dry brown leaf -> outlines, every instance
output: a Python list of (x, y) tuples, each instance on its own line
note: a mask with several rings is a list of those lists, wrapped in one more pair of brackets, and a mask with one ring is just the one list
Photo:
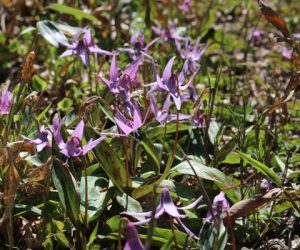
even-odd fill
[(293, 64), (297, 71), (300, 71), (300, 62), (298, 53), (296, 49), (293, 49), (293, 51), (291, 57), (291, 63)]
[(247, 216), (247, 215), (252, 213), (258, 208), (267, 203), (272, 201), (278, 197), (282, 192), (281, 188), (276, 188), (271, 190), (262, 196), (250, 199), (246, 199), (238, 202), (231, 207), (227, 212), (223, 221), (225, 226), (229, 223), (227, 222), (233, 221), (238, 218)]
[(285, 104), (284, 102), (280, 101), (271, 106), (268, 110), (263, 113), (267, 116), (273, 115), (271, 114), (276, 111), (278, 109), (282, 108)]
[(300, 82), (300, 73), (298, 73), (298, 74), (292, 77), (291, 78), (286, 88), (285, 93), (283, 99), (284, 99), (283, 101), (287, 102), (291, 97), (288, 99), (289, 96), (291, 96), (291, 92), (295, 93), (293, 92), (295, 91), (297, 87), (299, 82)]
[(16, 158), (20, 151), (21, 152), (26, 152), (33, 155), (34, 153), (35, 155), (35, 145), (31, 143), (22, 141), (15, 141), (17, 142), (10, 143), (9, 142), (8, 147), (10, 150), (11, 148), (14, 155), (14, 158)]
[(287, 27), (286, 23), (282, 17), (276, 12), (271, 8), (264, 3), (263, 1), (259, 0), (259, 5), (262, 13), (270, 23), (274, 26), (286, 37), (290, 37), (290, 33)]
[(37, 183), (39, 182), (31, 182), (27, 183), (22, 183), (19, 188), (21, 191), (22, 192), (23, 192), (29, 197), (46, 192), (48, 189), (49, 191), (49, 187), (43, 184)]
[(34, 60), (35, 58), (35, 52), (33, 51), (31, 51), (27, 56), (24, 61), (22, 68), (21, 75), (21, 79), (23, 83), (30, 81), (31, 79), (32, 72)]
[(28, 175), (28, 182), (35, 182), (39, 181), (44, 180), (48, 177), (49, 171), (49, 165), (47, 164), (42, 165), (42, 166), (30, 169)]
[(7, 162), (9, 158), (7, 148), (3, 147), (1, 147), (0, 150), (0, 168), (3, 167), (5, 167), (7, 164)]
[(16, 191), (20, 183), (20, 176), (17, 170), (13, 164), (10, 164), (10, 165), (7, 172), (5, 177), (4, 196), (3, 198), (4, 200), (5, 209), (3, 215), (0, 220), (0, 225), (8, 218), (11, 211), (14, 205), (14, 203)]

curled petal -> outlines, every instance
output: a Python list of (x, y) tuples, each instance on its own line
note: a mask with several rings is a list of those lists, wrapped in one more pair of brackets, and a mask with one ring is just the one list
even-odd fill
[(186, 232), (190, 237), (194, 239), (199, 240), (199, 238), (192, 232), (187, 228), (181, 220), (180, 218), (175, 218), (176, 220)]
[(186, 206), (182, 207), (180, 207), (177, 209), (184, 210), (191, 209), (195, 207), (197, 207), (195, 206), (203, 200), (203, 196), (200, 196), (200, 197), (190, 204)]

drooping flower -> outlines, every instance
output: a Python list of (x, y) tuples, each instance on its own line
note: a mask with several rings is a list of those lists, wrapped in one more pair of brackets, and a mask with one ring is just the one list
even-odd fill
[(137, 131), (144, 123), (144, 121), (142, 121), (142, 119), (139, 108), (137, 103), (133, 103), (132, 108), (132, 114), (133, 120), (127, 119), (121, 112), (117, 107), (116, 111), (115, 118), (114, 118), (117, 125), (123, 133), (124, 135), (128, 135), (133, 132)]
[(118, 55), (114, 51), (110, 68), (110, 79), (103, 78), (100, 74), (96, 74), (96, 78), (97, 78), (106, 84), (111, 92), (118, 95), (123, 95), (121, 96), (120, 96), (123, 102), (125, 102), (124, 100), (128, 101), (129, 98), (130, 100), (130, 88), (136, 86), (138, 69), (143, 59), (142, 55), (137, 57), (132, 63), (126, 66), (121, 76), (119, 78), (118, 73), (118, 64), (116, 56)]
[[(76, 55), (80, 57), (85, 66), (89, 66), (90, 63), (89, 56), (92, 52), (94, 55), (99, 54), (108, 55), (112, 55), (112, 53), (108, 51), (101, 49), (96, 45), (94, 43), (93, 39), (91, 35), (90, 29), (86, 28), (81, 30), (72, 38), (71, 43), (72, 44), (64, 43), (59, 43), (62, 45), (66, 47), (67, 47), (67, 49), (64, 53), (60, 55), (60, 57), (64, 57), (69, 56)], [(80, 35), (84, 34), (82, 39), (80, 39)]]
[(172, 73), (172, 69), (175, 58), (176, 57), (172, 57), (168, 62), (163, 72), (162, 78), (158, 75), (154, 61), (153, 62), (152, 61), (154, 74), (156, 78), (156, 81), (153, 86), (150, 90), (149, 92), (150, 94), (155, 91), (160, 90), (164, 90), (168, 92), (174, 102), (177, 109), (177, 110), (181, 110), (182, 100), (183, 102), (180, 92), (187, 89), (193, 80), (197, 72), (196, 71), (185, 85), (183, 85), (188, 73), (187, 74), (187, 69), (185, 64), (183, 68), (178, 77), (174, 74)]
[(139, 31), (134, 30), (130, 40), (130, 44), (133, 46), (130, 48), (120, 48), (117, 50), (127, 52), (132, 56), (135, 61), (136, 57), (141, 55), (141, 53), (147, 53), (148, 49), (157, 41), (160, 39), (158, 38), (156, 38), (151, 41), (147, 44), (145, 42), (144, 37), (144, 33), (143, 31), (137, 32)]
[(95, 147), (100, 143), (106, 138), (106, 135), (104, 135), (99, 138), (95, 140), (91, 139), (86, 145), (82, 146), (81, 143), (84, 127), (84, 122), (85, 121), (81, 120), (72, 133), (69, 139), (66, 143), (64, 142), (60, 132), (63, 123), (65, 119), (61, 119), (63, 120), (58, 124), (55, 121), (53, 135), (56, 142), (60, 150), (60, 152), (69, 158), (71, 157), (75, 157), (84, 155)]
[(7, 114), (9, 113), (12, 102), (12, 100), (13, 96), (11, 92), (6, 90), (2, 90), (0, 96), (0, 112), (2, 115)]
[[(157, 105), (157, 101), (154, 95), (150, 95), (150, 107), (156, 119), (160, 124), (164, 124), (171, 121), (177, 120), (177, 115), (175, 114), (169, 114), (170, 102), (170, 95), (168, 95), (164, 102), (163, 106), (161, 110), (158, 109)], [(178, 119), (179, 121), (191, 118), (191, 115), (178, 114)]]
[(118, 83), (119, 85), (118, 68), (118, 63), (116, 57), (116, 52), (113, 52), (113, 55), (110, 68), (110, 75), (109, 73), (110, 78), (109, 80), (97, 74), (96, 75), (97, 79), (98, 78), (107, 85), (111, 92), (115, 94), (118, 94), (119, 92)]
[(220, 212), (224, 213), (225, 212), (230, 208), (230, 204), (229, 203), (225, 197), (225, 196), (224, 192), (220, 192), (220, 194), (216, 196), (215, 197), (213, 201), (212, 208), (211, 206), (213, 214), (213, 215), (211, 213), (210, 210), (208, 212), (206, 216), (206, 220), (209, 222), (212, 222), (213, 218), (213, 216), (214, 215), (215, 218), (218, 214)]
[(181, 57), (182, 58), (186, 60), (185, 62), (186, 66), (185, 66), (191, 73), (195, 73), (196, 72), (200, 69), (200, 65), (199, 62), (201, 59), (204, 53), (208, 47), (208, 45), (207, 45), (200, 47), (200, 38), (198, 38), (194, 46), (194, 48), (191, 44), (190, 40), (186, 40), (184, 49), (181, 49), (181, 47), (180, 43), (177, 43), (177, 48), (180, 53)]
[(51, 138), (51, 133), (43, 126), (42, 126), (40, 131), (36, 139), (31, 139), (27, 137), (23, 136), (23, 138), (27, 140), (28, 142), (36, 145), (36, 148), (37, 152), (41, 152), (45, 147), (50, 148), (51, 148), (51, 142), (50, 144)]
[[(202, 199), (202, 197), (200, 197), (192, 203), (190, 205), (183, 207), (178, 207), (174, 204), (170, 195), (169, 191), (170, 190), (166, 187), (162, 189), (160, 202), (158, 206), (155, 208), (155, 212), (154, 217), (156, 219), (160, 218), (163, 214), (167, 214), (175, 219), (178, 223), (185, 231), (189, 236), (195, 239), (199, 238), (187, 228), (184, 224), (181, 219), (185, 217), (185, 216), (180, 214), (177, 210), (185, 210), (194, 208)], [(132, 223), (135, 225), (143, 225), (148, 223), (151, 219), (152, 211), (148, 211), (150, 212), (137, 213), (129, 212), (123, 212), (123, 214), (135, 217), (136, 218), (146, 218), (145, 220)]]
[(134, 224), (129, 221), (128, 221), (126, 225), (126, 230), (125, 228), (126, 234), (126, 242), (124, 248), (124, 250), (144, 250), (144, 247), (139, 237), (138, 231), (137, 230)]
[(128, 85), (132, 87), (136, 87), (137, 85), (137, 75), (139, 67), (142, 62), (145, 56), (141, 55), (137, 57), (133, 62), (126, 66), (123, 72), (122, 77), (125, 78), (127, 77), (130, 81), (130, 83), (126, 85)]
[(181, 99), (178, 86), (177, 85), (177, 80), (172, 73), (172, 68), (175, 58), (176, 57), (172, 57), (168, 62), (163, 72), (162, 79), (158, 74), (154, 63), (153, 61), (153, 66), (154, 74), (156, 78), (156, 84), (150, 89), (150, 93), (157, 90), (164, 90), (168, 92), (173, 100), (178, 111), (181, 107)]

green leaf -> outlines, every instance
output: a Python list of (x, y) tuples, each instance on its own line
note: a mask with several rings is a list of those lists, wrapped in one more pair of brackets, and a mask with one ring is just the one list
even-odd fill
[(55, 233), (55, 238), (63, 247), (70, 248), (71, 246), (70, 242), (68, 240), (65, 235), (62, 231)]
[(60, 110), (65, 112), (70, 110), (73, 104), (73, 100), (67, 97), (64, 97), (57, 105), (57, 106)]
[(161, 250), (167, 250), (172, 249), (172, 246), (174, 242), (174, 236), (170, 237), (168, 241), (159, 249)]
[(223, 250), (225, 247), (228, 239), (228, 235), (227, 231), (222, 222), (217, 225), (213, 223), (206, 222), (203, 226), (200, 232), (199, 239), (200, 237), (199, 245), (200, 243), (200, 249), (207, 250), (214, 249)]
[(146, 152), (150, 155), (157, 166), (158, 168), (160, 165), (160, 163), (158, 154), (157, 150), (158, 151), (155, 147), (152, 141), (145, 137), (144, 137), (142, 141), (140, 143), (144, 148)]
[(49, 103), (49, 105), (41, 112), (43, 113), (40, 113), (36, 119), (39, 121), (44, 118), (49, 109), (51, 108), (52, 104), (53, 103)]
[(121, 194), (118, 194), (116, 197), (116, 198), (118, 202), (122, 207), (126, 209), (127, 212), (135, 212), (139, 213), (144, 211), (143, 210), (139, 202), (134, 199), (125, 193)]
[(213, 145), (215, 145), (217, 141), (217, 137), (220, 129), (220, 125), (214, 120), (212, 120), (209, 125), (208, 133), (210, 141)]
[[(158, 138), (156, 137), (161, 137), (167, 134), (175, 133), (176, 131), (176, 123), (170, 123), (172, 124), (167, 124), (166, 127), (161, 125), (145, 129), (144, 131), (143, 129), (144, 134), (146, 134), (149, 139), (152, 140)], [(178, 131), (183, 131), (190, 130), (191, 128), (191, 126), (186, 124), (179, 124), (178, 127)]]
[(62, 206), (67, 215), (75, 226), (79, 220), (79, 216), (80, 212), (79, 208), (80, 206), (80, 198), (76, 181), (73, 176), (70, 172), (66, 165), (62, 164), (58, 160), (54, 160), (52, 164), (52, 177), (54, 185), (58, 192), (59, 199)]
[[(191, 239), (192, 238), (186, 239), (188, 238), (186, 233), (178, 230), (175, 230), (173, 233), (172, 229), (167, 229), (156, 227), (155, 227), (153, 231), (153, 236), (163, 239), (164, 239), (164, 243), (167, 243), (170, 238), (171, 238), (175, 235), (178, 245), (182, 250), (184, 246), (196, 247), (195, 241)], [(188, 247), (184, 249), (189, 249), (189, 247)], [(175, 245), (173, 241), (173, 246)]]
[(87, 249), (91, 249), (90, 250), (93, 248), (91, 247), (93, 243), (97, 237), (98, 230), (99, 226), (99, 221), (98, 219), (97, 223), (92, 232), (90, 235), (89, 240), (87, 245)]
[(62, 13), (66, 14), (71, 15), (75, 18), (80, 21), (83, 19), (86, 19), (92, 21), (93, 23), (97, 23), (98, 21), (98, 19), (94, 16), (90, 14), (84, 12), (78, 9), (74, 8), (61, 4), (50, 4), (48, 7), (49, 9)]
[(43, 20), (45, 21), (41, 21), (37, 22), (37, 28), (40, 33), (46, 41), (47, 41), (51, 44), (56, 47), (59, 47), (60, 42), (61, 43), (65, 43), (67, 42), (67, 38), (65, 36), (57, 27), (55, 22), (48, 20)]
[(226, 175), (219, 170), (218, 169), (206, 166), (203, 164), (198, 160), (189, 160), (190, 163), (189, 165), (188, 161), (184, 161), (178, 164), (178, 165), (174, 167), (170, 170), (170, 174), (173, 176), (179, 174), (191, 175), (195, 175), (194, 171), (193, 170), (190, 165), (191, 164), (193, 167), (198, 177), (208, 180), (215, 181), (228, 184), (228, 183)]
[(240, 164), (240, 158), (238, 154), (234, 152), (230, 152), (222, 162), (224, 164), (232, 164), (232, 165), (236, 164)]
[[(110, 145), (104, 141), (102, 143), (92, 150), (96, 158), (100, 165), (109, 177), (110, 179), (119, 190), (123, 192), (123, 187), (129, 186), (130, 188), (131, 184), (131, 179), (127, 175), (124, 163), (122, 161), (118, 155), (115, 151), (111, 149)], [(91, 129), (87, 128), (84, 130), (87, 140), (98, 137), (94, 131)]]
[(29, 33), (35, 30), (36, 30), (36, 28), (31, 26), (30, 26), (28, 27), (27, 27), (23, 30), (20, 32), (19, 37), (27, 33)]
[(174, 159), (174, 155), (172, 154), (170, 154), (166, 167), (163, 173), (158, 180), (148, 185), (138, 187), (138, 188), (133, 191), (132, 196), (136, 199), (137, 199), (146, 195), (152, 191), (153, 191), (154, 186), (158, 186), (162, 181), (166, 179), (167, 175), (168, 175), (173, 163)]
[(47, 83), (41, 78), (37, 75), (34, 75), (32, 78), (32, 86), (34, 90), (38, 91), (42, 91), (47, 88)]
[(271, 169), (264, 164), (254, 159), (250, 156), (240, 151), (236, 151), (243, 160), (249, 163), (259, 172), (260, 172), (271, 179), (271, 180), (279, 186), (281, 185), (281, 180), (279, 176)]
[[(108, 187), (108, 180), (102, 177), (94, 176), (88, 176), (87, 178), (88, 190), (88, 213), (89, 221), (90, 221), (94, 220), (100, 216), (102, 212), (106, 207), (108, 202), (111, 198), (113, 194), (110, 190), (106, 191)], [(85, 200), (85, 178), (81, 177), (80, 189), (81, 203), (80, 209), (83, 213), (85, 210), (85, 206), (84, 208)]]
[(226, 189), (228, 187), (239, 185), (239, 181), (234, 181), (219, 170), (215, 168), (204, 165), (201, 161), (196, 158), (197, 159), (192, 159), (188, 161), (191, 163), (189, 164), (186, 160), (174, 167), (169, 171), (171, 176), (173, 177), (179, 174), (189, 175), (193, 175), (194, 176), (195, 174), (192, 168), (191, 168), (190, 164), (192, 165), (198, 177), (204, 179), (212, 181), (214, 181), (217, 186), (221, 189), (225, 188), (226, 190), (225, 192), (228, 197), (234, 202), (236, 202), (241, 199), (240, 198), (240, 194), (239, 190), (235, 189)]

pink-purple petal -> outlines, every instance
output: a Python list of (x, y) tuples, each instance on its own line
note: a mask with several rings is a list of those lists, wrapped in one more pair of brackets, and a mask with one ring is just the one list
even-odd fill
[(118, 77), (118, 66), (116, 58), (116, 54), (114, 51), (113, 55), (110, 69), (110, 80), (112, 81), (116, 81)]
[(174, 61), (176, 57), (175, 56), (171, 58), (168, 62), (163, 72), (163, 74), (162, 78), (164, 82), (166, 82), (171, 78), (172, 74), (172, 68)]
[(126, 242), (124, 248), (124, 250), (144, 250), (144, 247), (139, 237), (138, 232), (134, 224), (130, 222), (128, 222), (126, 226)]
[(87, 144), (83, 146), (82, 151), (82, 155), (85, 155), (86, 153), (94, 148), (104, 140), (105, 140), (106, 136), (104, 135), (99, 138), (95, 140), (90, 140)]
[(199, 239), (193, 232), (189, 230), (181, 220), (180, 218), (175, 218), (176, 220), (181, 226), (189, 236), (190, 237), (194, 239), (199, 240)]
[(178, 209), (182, 210), (186, 210), (191, 209), (197, 206), (203, 199), (203, 198), (201, 195), (200, 197), (190, 204), (186, 206), (182, 207), (178, 207)]
[(85, 121), (81, 120), (72, 133), (71, 138), (72, 140), (72, 138), (76, 138), (80, 141), (82, 139), (84, 127), (84, 122)]

